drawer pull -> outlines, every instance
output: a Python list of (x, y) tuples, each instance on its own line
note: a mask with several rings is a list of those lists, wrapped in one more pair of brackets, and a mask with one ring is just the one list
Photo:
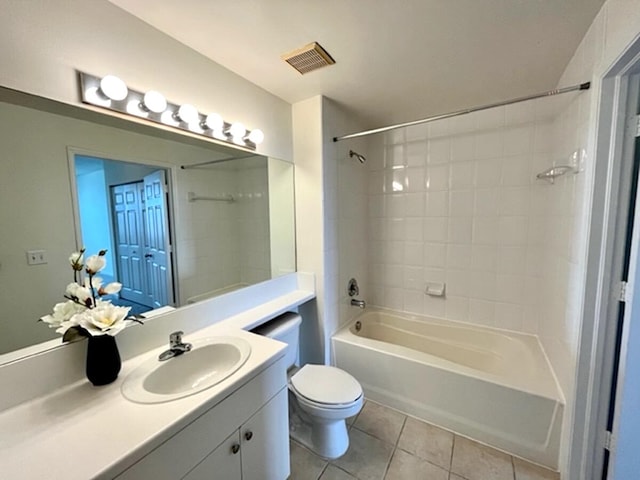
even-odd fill
[(232, 445), (231, 450), (234, 455), (238, 453), (240, 449), (240, 445), (236, 443)]
[(251, 440), (253, 436), (253, 432), (251, 431), (246, 431), (245, 434), (245, 438), (248, 442), (249, 441)]

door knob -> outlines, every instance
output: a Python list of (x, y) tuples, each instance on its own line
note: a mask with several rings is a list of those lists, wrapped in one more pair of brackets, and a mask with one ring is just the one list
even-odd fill
[(249, 441), (251, 440), (253, 436), (253, 432), (251, 431), (246, 431), (245, 434), (245, 438), (248, 442)]

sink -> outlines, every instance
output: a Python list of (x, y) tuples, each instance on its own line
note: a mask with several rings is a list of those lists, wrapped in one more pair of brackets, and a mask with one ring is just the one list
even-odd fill
[(221, 336), (193, 341), (191, 351), (164, 361), (159, 361), (157, 355), (144, 362), (128, 375), (122, 385), (122, 393), (128, 399), (137, 403), (162, 403), (185, 397), (194, 394), (218, 384), (232, 375), (246, 362), (250, 355), (251, 348), (248, 342), (242, 338)]

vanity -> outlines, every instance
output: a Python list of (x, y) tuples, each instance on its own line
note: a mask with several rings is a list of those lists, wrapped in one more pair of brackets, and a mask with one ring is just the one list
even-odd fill
[[(178, 310), (149, 321), (143, 326), (127, 329), (118, 340), (124, 360), (118, 379), (105, 387), (93, 387), (81, 374), (71, 383), (59, 377), (57, 386), (47, 382), (64, 363), (75, 364), (82, 361), (84, 354), (82, 342), (38, 354), (0, 367), (0, 381), (12, 389), (2, 389), (0, 419), (0, 462), (3, 478), (84, 480), (91, 479), (145, 480), (206, 479), (287, 479), (289, 471), (288, 399), (284, 344), (246, 331), (314, 298), (313, 278), (298, 273)], [(244, 364), (226, 379), (198, 393), (161, 403), (139, 403), (128, 400), (122, 393), (122, 385), (138, 367), (166, 350), (169, 327), (185, 329), (184, 341), (196, 343), (201, 339), (228, 337), (242, 339), (250, 345), (251, 352)], [(46, 386), (30, 385), (31, 381), (42, 382)], [(10, 406), (6, 398), (15, 395)], [(153, 349), (144, 345), (154, 341)]]

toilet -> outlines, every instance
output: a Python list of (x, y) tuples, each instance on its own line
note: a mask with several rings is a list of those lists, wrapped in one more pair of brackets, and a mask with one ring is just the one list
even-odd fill
[(349, 440), (346, 425), (346, 419), (355, 415), (361, 410), (363, 403), (363, 394), (362, 387), (355, 378), (348, 373), (336, 367), (321, 365), (308, 364), (298, 369), (300, 323), (302, 319), (297, 313), (287, 313), (251, 331), (288, 344), (285, 359), (288, 367), (289, 413), (290, 437), (304, 445), (319, 456), (329, 459), (336, 459), (345, 453), (349, 445)]

